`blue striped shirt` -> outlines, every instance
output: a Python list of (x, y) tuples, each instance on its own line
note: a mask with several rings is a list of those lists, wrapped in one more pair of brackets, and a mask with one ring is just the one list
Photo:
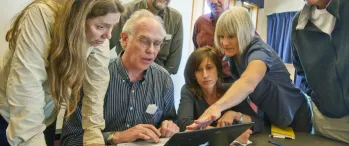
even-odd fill
[[(176, 120), (176, 113), (174, 103), (174, 90), (173, 83), (167, 71), (160, 66), (154, 63), (146, 70), (143, 78), (133, 83), (131, 82), (125, 69), (121, 61), (120, 55), (116, 60), (112, 61), (109, 66), (110, 78), (109, 86), (105, 97), (104, 110), (104, 115), (106, 127), (103, 131), (103, 133), (105, 140), (110, 132), (126, 130), (138, 124), (152, 124), (156, 127), (159, 128), (163, 120)], [(83, 145), (83, 131), (81, 123), (81, 106), (79, 106), (76, 111), (63, 125), (61, 140), (61, 145), (64, 146)], [(152, 115), (145, 112), (149, 104), (155, 104), (162, 113), (155, 121)]]

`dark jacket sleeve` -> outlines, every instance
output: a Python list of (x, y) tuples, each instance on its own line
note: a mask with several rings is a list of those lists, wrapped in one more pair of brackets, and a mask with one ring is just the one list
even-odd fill
[(172, 38), (169, 55), (164, 66), (165, 69), (171, 74), (176, 74), (178, 71), (181, 60), (182, 55), (183, 39), (183, 27), (182, 18), (180, 15), (180, 20), (178, 21), (177, 28), (176, 27), (177, 32), (172, 36)]
[(116, 47), (115, 50), (118, 55), (120, 54), (120, 53), (123, 49), (120, 43), (121, 35), (120, 37), (122, 30), (122, 29), (128, 18), (127, 18), (126, 14), (122, 14), (120, 17), (119, 23), (116, 25), (112, 31), (112, 36), (110, 40), (110, 49), (113, 49), (113, 47)]
[(181, 91), (181, 97), (179, 106), (178, 111), (178, 126), (180, 127), (180, 131), (182, 131), (186, 130), (186, 126), (187, 126), (193, 123), (195, 119), (194, 118), (194, 96), (191, 92), (186, 86), (187, 85), (183, 85)]
[[(299, 58), (297, 50), (294, 44), (295, 43), (291, 43), (292, 55), (292, 59), (294, 67), (295, 67), (296, 75), (301, 76), (301, 84), (299, 88), (305, 92), (306, 92), (307, 95), (311, 96), (311, 93), (312, 91), (307, 82), (305, 78), (305, 74), (301, 63)], [(296, 81), (296, 78), (295, 79)]]

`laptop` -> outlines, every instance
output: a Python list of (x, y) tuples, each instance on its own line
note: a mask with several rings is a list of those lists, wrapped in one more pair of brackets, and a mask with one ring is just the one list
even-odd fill
[(235, 125), (216, 128), (212, 128), (208, 129), (191, 131), (187, 132), (180, 132), (175, 134), (166, 142), (164, 146), (229, 146), (231, 142), (232, 142), (244, 132), (251, 127), (254, 123), (252, 121), (251, 123), (233, 124)]

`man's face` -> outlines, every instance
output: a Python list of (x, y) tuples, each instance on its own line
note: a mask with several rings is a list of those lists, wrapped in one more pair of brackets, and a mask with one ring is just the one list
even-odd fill
[(145, 71), (152, 63), (155, 60), (163, 42), (163, 38), (164, 38), (161, 32), (161, 24), (159, 24), (156, 20), (149, 18), (142, 18), (136, 22), (135, 27), (136, 28), (135, 33), (133, 36), (126, 34), (122, 34), (122, 38), (124, 43), (125, 49), (124, 55), (128, 56), (126, 60), (127, 60), (134, 70), (135, 69)]
[(152, 0), (152, 3), (154, 7), (158, 10), (162, 10), (166, 8), (170, 2), (170, 0)]
[(212, 13), (214, 13), (216, 15), (220, 15), (222, 13), (227, 9), (228, 9), (230, 0), (206, 0), (207, 4), (210, 8)]

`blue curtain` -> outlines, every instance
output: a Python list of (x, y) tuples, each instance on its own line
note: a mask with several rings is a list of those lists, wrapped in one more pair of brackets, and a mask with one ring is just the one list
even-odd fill
[(285, 13), (280, 13), (272, 14), (267, 16), (267, 44), (271, 46), (278, 54), (283, 61), (283, 62), (288, 63), (292, 63), (291, 44), (291, 36), (292, 24), (292, 20), (296, 12), (283, 12)]
[[(278, 54), (283, 61), (283, 62), (292, 64), (292, 59), (291, 42), (292, 20), (296, 12), (286, 12), (282, 13), (279, 13), (268, 15), (267, 32), (267, 44), (269, 44)], [(302, 76), (298, 76), (295, 72), (294, 82), (296, 86), (305, 92), (306, 92), (307, 88), (303, 86), (301, 82), (304, 77)]]

